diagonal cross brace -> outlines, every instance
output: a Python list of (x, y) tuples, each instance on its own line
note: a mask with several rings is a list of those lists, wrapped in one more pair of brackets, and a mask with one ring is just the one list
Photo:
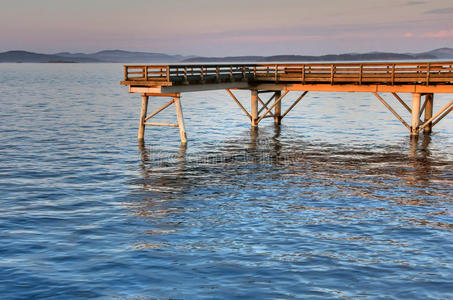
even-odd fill
[(419, 125), (418, 132), (419, 132), (425, 128), (428, 124), (432, 122), (432, 126), (434, 126), (436, 124), (443, 118), (450, 113), (453, 109), (453, 100), (452, 100), (437, 113), (435, 115), (425, 122), (420, 126)]
[(390, 110), (402, 123), (404, 125), (410, 130), (411, 130), (411, 128), (398, 113), (394, 110), (393, 109), (378, 93), (374, 92), (372, 93)]
[(225, 90), (230, 94), (230, 95), (233, 99), (238, 105), (241, 109), (248, 117), (251, 121), (252, 120), (252, 116), (250, 114), (243, 106), (238, 100), (232, 92), (228, 89)]

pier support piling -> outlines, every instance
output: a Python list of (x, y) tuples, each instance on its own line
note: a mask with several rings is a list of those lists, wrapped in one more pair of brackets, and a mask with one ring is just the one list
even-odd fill
[(142, 102), (140, 116), (139, 124), (138, 137), (139, 142), (144, 140), (145, 124), (145, 119), (147, 114), (148, 102), (148, 96), (144, 94), (142, 96)]
[(187, 144), (187, 137), (185, 129), (184, 121), (181, 103), (180, 102), (180, 97), (175, 97), (174, 100), (175, 107), (176, 111), (178, 124), (180, 135), (181, 143), (185, 144), (186, 142)]
[(256, 90), (251, 90), (251, 126), (253, 127), (257, 127), (258, 125), (258, 91)]
[(420, 111), (421, 95), (420, 93), (413, 93), (412, 100), (411, 119), (411, 136), (418, 136), (419, 131), (418, 130), (420, 123), (419, 115)]
[(281, 101), (277, 101), (281, 96), (281, 91), (276, 91), (274, 94), (274, 102), (277, 102), (274, 108), (274, 124), (277, 125), (281, 125), (281, 118), (282, 120), (281, 111)]
[[(425, 100), (426, 106), (425, 104), (424, 118), (424, 122), (425, 122), (432, 118), (433, 114), (433, 110), (434, 94), (430, 93), (425, 95)], [(428, 134), (431, 133), (432, 129), (432, 122), (429, 122), (427, 126), (424, 129), (424, 133)]]
[[(180, 133), (181, 143), (185, 144), (187, 140), (183, 116), (182, 109), (180, 101), (180, 94), (166, 94), (144, 93), (142, 96), (142, 102), (140, 116), (138, 135), (139, 144), (143, 144), (144, 138), (145, 129), (146, 125), (153, 126), (178, 127)], [(174, 103), (176, 112), (177, 119), (177, 123), (150, 122), (149, 120), (157, 115), (168, 107), (172, 105)], [(162, 106), (150, 114), (148, 116), (147, 114), (149, 98), (150, 96), (161, 97), (172, 97), (172, 100)]]

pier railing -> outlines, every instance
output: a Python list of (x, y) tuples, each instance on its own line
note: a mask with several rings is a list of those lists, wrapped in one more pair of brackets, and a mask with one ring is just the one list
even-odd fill
[(128, 83), (153, 82), (166, 85), (249, 80), (271, 82), (296, 82), (310, 84), (345, 84), (349, 83), (358, 84), (371, 84), (375, 83), (395, 85), (400, 84), (453, 84), (453, 62), (432, 62), (398, 63), (389, 62), (387, 63), (330, 63), (282, 64), (218, 64), (192, 65), (130, 65), (124, 66), (124, 81)]

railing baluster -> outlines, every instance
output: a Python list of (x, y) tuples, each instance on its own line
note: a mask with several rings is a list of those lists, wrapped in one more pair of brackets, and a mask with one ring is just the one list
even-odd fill
[(360, 72), (359, 81), (359, 85), (363, 84), (362, 83), (363, 73), (363, 64), (360, 64)]
[(274, 66), (275, 72), (274, 76), (276, 82), (277, 80), (278, 82), (278, 65), (276, 65)]
[(429, 85), (430, 77), (430, 63), (428, 63), (427, 66), (426, 82), (426, 85)]
[(394, 85), (395, 79), (395, 64), (392, 64), (392, 85)]
[(334, 83), (334, 77), (335, 67), (332, 63), (331, 68), (331, 85), (335, 84)]
[(305, 84), (305, 64), (303, 64), (302, 67), (302, 84)]

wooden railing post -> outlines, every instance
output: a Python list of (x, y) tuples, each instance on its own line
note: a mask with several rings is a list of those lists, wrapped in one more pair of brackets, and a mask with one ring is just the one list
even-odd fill
[(124, 80), (127, 81), (128, 81), (128, 66), (124, 66)]
[[(429, 85), (430, 77), (430, 63), (428, 63), (427, 66), (426, 82), (426, 85)], [(426, 133), (426, 130), (425, 131)]]
[(335, 65), (332, 64), (331, 67), (331, 85), (335, 84), (334, 83), (335, 66)]
[(359, 85), (363, 84), (362, 83), (363, 73), (363, 64), (360, 64), (360, 70), (359, 81)]
[(391, 82), (392, 80), (392, 85), (394, 85), (395, 79), (395, 64), (392, 64), (392, 73), (391, 77), (392, 75), (392, 79)]
[(275, 67), (275, 75), (274, 73), (275, 77), (275, 81), (278, 81), (278, 65), (275, 65), (274, 69)]
[(305, 84), (305, 64), (303, 64), (302, 67), (302, 84)]

